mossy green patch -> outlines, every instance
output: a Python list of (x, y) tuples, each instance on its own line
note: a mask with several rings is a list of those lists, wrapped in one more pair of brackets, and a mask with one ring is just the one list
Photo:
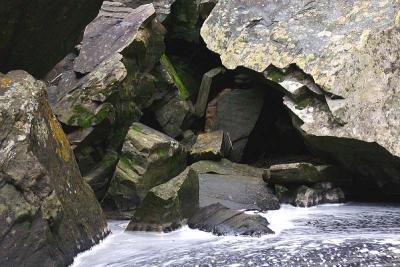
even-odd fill
[(165, 53), (161, 57), (160, 62), (172, 78), (173, 79), (175, 84), (178, 89), (180, 98), (184, 100), (188, 99), (190, 96), (190, 94), (188, 89), (184, 83), (182, 79)]

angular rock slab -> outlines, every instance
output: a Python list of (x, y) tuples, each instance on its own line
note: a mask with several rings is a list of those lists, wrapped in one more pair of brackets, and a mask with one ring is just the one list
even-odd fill
[(0, 141), (0, 209), (0, 266), (66, 266), (70, 264), (78, 253), (89, 248), (103, 238), (108, 232), (107, 225), (99, 205), (90, 187), (83, 181), (68, 141), (51, 110), (47, 100), (45, 85), (25, 72), (21, 71), (14, 71), (4, 75), (0, 75)]
[(257, 122), (263, 106), (265, 92), (261, 89), (246, 89), (248, 90), (237, 89), (233, 90), (229, 89), (225, 89), (213, 100), (209, 104), (207, 110), (206, 131), (222, 130), (230, 136), (233, 146), (230, 159), (234, 161), (239, 161), (242, 159), (243, 151), (246, 147), (247, 141)]
[(263, 170), (246, 165), (233, 163), (227, 160), (223, 159), (219, 162), (211, 161), (199, 161), (190, 166), (199, 173), (200, 187), (200, 207), (204, 207), (216, 203), (221, 203), (229, 208), (235, 209), (256, 210), (274, 210), (280, 208), (279, 201), (272, 191), (262, 179)]
[(230, 209), (219, 203), (216, 203), (209, 206), (201, 208), (188, 222), (189, 228), (196, 229), (212, 233), (219, 236), (223, 235), (246, 236), (254, 236), (258, 237), (267, 234), (273, 234), (274, 232), (268, 228), (269, 223), (265, 218), (259, 215), (248, 215), (241, 211)]
[(110, 57), (123, 51), (126, 47), (130, 45), (138, 32), (141, 25), (151, 18), (155, 15), (155, 10), (153, 4), (147, 4), (131, 10), (122, 20), (116, 20), (114, 24), (110, 24), (110, 19), (106, 17), (108, 14), (107, 9), (103, 9), (97, 18), (90, 24), (88, 26), (85, 31), (79, 56), (77, 58), (74, 63), (74, 71), (84, 74), (90, 72), (98, 66), (101, 62), (105, 61)]
[(197, 161), (200, 160), (207, 160), (220, 159), (226, 157), (228, 157), (232, 149), (232, 143), (228, 134), (226, 134), (222, 131), (216, 131), (214, 132), (204, 133), (199, 135), (196, 140), (196, 143), (194, 144), (190, 153), (191, 158)]
[(117, 167), (107, 193), (103, 202), (103, 206), (110, 216), (114, 218), (131, 218), (135, 210), (146, 196), (150, 189), (163, 183), (174, 177), (184, 170), (186, 166), (186, 154), (178, 142), (162, 133), (152, 129), (140, 123), (133, 123), (129, 130), (125, 140)]
[(158, 231), (169, 232), (178, 228), (185, 223), (185, 220), (193, 216), (199, 205), (199, 182), (197, 173), (188, 167), (187, 169), (176, 177), (165, 183), (151, 189), (134, 215), (126, 230), (129, 231)]

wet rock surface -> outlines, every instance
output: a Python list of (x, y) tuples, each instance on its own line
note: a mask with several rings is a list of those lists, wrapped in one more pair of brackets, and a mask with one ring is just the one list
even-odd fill
[(96, 199), (91, 189), (84, 181), (81, 176), (69, 143), (50, 107), (47, 100), (46, 87), (44, 83), (35, 79), (24, 71), (12, 71), (5, 75), (0, 75), (0, 232), (0, 266), (64, 266), (71, 263), (74, 256), (94, 245), (108, 234), (108, 228), (99, 204)]
[(203, 231), (210, 232), (216, 235), (232, 235), (236, 236), (240, 235), (247, 236), (254, 236), (258, 237), (267, 234), (271, 234), (275, 232), (268, 228), (269, 223), (265, 218), (259, 215), (249, 215), (241, 211), (234, 210), (226, 207), (220, 203), (216, 203), (206, 207), (201, 208), (197, 212), (188, 222), (189, 227), (193, 229), (198, 229)]
[(107, 212), (109, 217), (116, 218), (131, 218), (135, 210), (146, 196), (150, 189), (166, 182), (184, 170), (186, 166), (186, 154), (178, 142), (162, 133), (152, 129), (140, 123), (135, 123), (130, 127), (123, 146), (121, 155), (111, 182), (106, 195), (103, 201), (103, 206)]
[(186, 170), (166, 183), (162, 184), (151, 189), (134, 215), (126, 230), (129, 231), (158, 231), (169, 232), (175, 230), (185, 224), (187, 219), (193, 216), (199, 205), (199, 182), (197, 173), (188, 167)]

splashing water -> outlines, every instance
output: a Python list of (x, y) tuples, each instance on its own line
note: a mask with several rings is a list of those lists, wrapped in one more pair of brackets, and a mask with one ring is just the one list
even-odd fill
[(175, 232), (164, 234), (149, 233), (123, 232), (128, 222), (120, 221), (110, 221), (109, 225), (113, 233), (92, 250), (79, 254), (72, 267), (85, 266), (99, 267), (106, 266), (229, 266), (235, 267), (242, 266), (355, 266), (363, 265), (368, 266), (394, 266), (400, 264), (400, 205), (383, 205), (350, 203), (343, 205), (325, 205), (309, 208), (296, 208), (285, 205), (279, 210), (261, 214), (269, 220), (271, 229), (275, 231), (276, 235), (270, 235), (259, 238), (245, 237), (217, 237), (207, 233), (185, 227)]

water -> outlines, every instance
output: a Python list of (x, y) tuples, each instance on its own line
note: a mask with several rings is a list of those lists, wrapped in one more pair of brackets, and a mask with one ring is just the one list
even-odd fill
[(108, 222), (113, 233), (101, 243), (91, 250), (78, 255), (72, 267), (85, 266), (95, 267), (106, 266), (229, 266), (235, 267), (242, 266), (394, 266), (400, 265), (400, 205), (349, 204), (342, 205), (325, 205), (309, 208), (296, 208), (284, 205), (279, 211), (271, 211), (263, 215), (267, 218), (276, 234), (259, 238), (243, 237), (217, 237), (207, 233), (186, 228), (167, 234), (143, 233), (126, 233), (122, 231), (128, 222), (114, 221)]

